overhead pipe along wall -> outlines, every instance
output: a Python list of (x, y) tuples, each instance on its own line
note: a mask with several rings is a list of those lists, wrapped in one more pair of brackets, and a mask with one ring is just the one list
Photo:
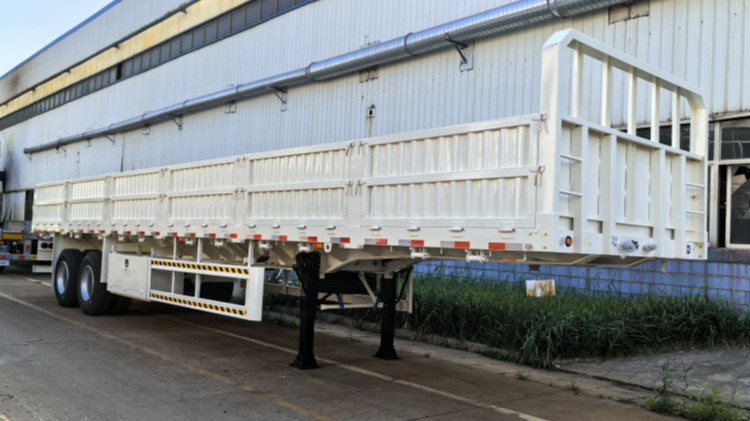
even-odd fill
[(381, 66), (436, 52), (448, 48), (453, 48), (456, 44), (484, 38), (523, 27), (562, 18), (567, 18), (630, 2), (630, 0), (521, 0), (473, 15), (334, 57), (313, 63), (303, 68), (243, 84), (191, 99), (96, 129), (58, 139), (41, 145), (25, 148), (23, 153), (30, 155), (98, 137), (114, 135), (224, 105), (230, 102), (274, 93), (307, 84), (339, 77), (377, 66)]

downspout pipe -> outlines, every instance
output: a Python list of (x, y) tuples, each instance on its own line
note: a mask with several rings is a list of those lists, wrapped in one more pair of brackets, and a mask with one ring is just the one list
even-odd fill
[(315, 82), (329, 80), (376, 66), (382, 66), (424, 55), (452, 47), (454, 41), (463, 43), (473, 40), (485, 38), (524, 27), (604, 9), (615, 5), (628, 3), (633, 0), (519, 0), (493, 9), (380, 43), (362, 48), (358, 50), (313, 63), (303, 68), (235, 86), (181, 102), (97, 129), (61, 138), (41, 145), (25, 148), (24, 153), (30, 155), (98, 137), (112, 135), (144, 127), (205, 110), (225, 105), (231, 102), (261, 96)]

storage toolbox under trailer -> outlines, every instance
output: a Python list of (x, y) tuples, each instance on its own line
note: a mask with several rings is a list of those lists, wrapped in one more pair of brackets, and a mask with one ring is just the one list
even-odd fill
[[(301, 368), (317, 367), (313, 351), (314, 318), (318, 310), (377, 306), (383, 310), (381, 344), (376, 356), (396, 359), (393, 341), (395, 311), (411, 311), (411, 267), (428, 259), (568, 265), (633, 265), (654, 258), (706, 259), (706, 166), (707, 114), (698, 90), (573, 30), (555, 33), (543, 47), (540, 113), (497, 120), (346, 142), (43, 184), (35, 188), (34, 231), (54, 236), (54, 291), (61, 306), (76, 306), (91, 315), (125, 311), (131, 299), (161, 302), (247, 320), (261, 320), (264, 290), (300, 296), (300, 349), (294, 365)], [(269, 269), (294, 269), (301, 285), (263, 282)], [(645, 137), (635, 124), (640, 104), (649, 104), (650, 127)], [(582, 103), (597, 94), (601, 104), (594, 117), (583, 112)], [(659, 141), (664, 116), (668, 115), (672, 144)], [(625, 99), (611, 95), (615, 80), (627, 84)], [(612, 127), (613, 112), (625, 112), (627, 126)], [(681, 124), (690, 124), (689, 138), (680, 142)]]

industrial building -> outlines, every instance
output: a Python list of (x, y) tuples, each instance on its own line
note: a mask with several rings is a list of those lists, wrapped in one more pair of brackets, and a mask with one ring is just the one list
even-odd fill
[[(5, 221), (30, 219), (34, 185), (46, 182), (257, 152), (351, 140), (537, 112), (539, 108), (542, 44), (556, 31), (571, 27), (701, 88), (710, 112), (709, 157), (710, 161), (709, 236), (713, 250), (709, 263), (671, 271), (727, 278), (719, 289), (704, 280), (704, 288), (729, 291), (729, 298), (746, 306), (750, 290), (745, 275), (748, 261), (739, 250), (750, 246), (750, 82), (743, 77), (750, 69), (750, 59), (746, 52), (750, 39), (750, 7), (742, 0), (603, 0), (490, 0), (468, 1), (444, 0), (192, 0), (117, 0), (0, 78), (0, 160), (5, 177), (1, 216)], [(446, 35), (442, 45), (422, 43), (411, 34), (487, 11), (512, 17), (501, 27), (488, 27), (470, 40)], [(599, 276), (566, 269), (551, 276), (572, 280)], [(615, 77), (613, 90), (624, 96), (627, 81)], [(613, 124), (625, 124), (627, 109), (612, 114)], [(501, 265), (492, 270), (521, 273), (520, 266)], [(646, 101), (637, 113), (648, 131)], [(584, 113), (597, 108), (596, 97), (582, 105)], [(643, 270), (660, 272), (654, 264)]]

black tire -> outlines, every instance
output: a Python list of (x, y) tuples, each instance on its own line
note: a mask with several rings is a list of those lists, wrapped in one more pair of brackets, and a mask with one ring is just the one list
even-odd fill
[(101, 266), (102, 254), (98, 251), (91, 251), (85, 255), (81, 263), (78, 274), (77, 291), (79, 305), (83, 313), (92, 316), (104, 314), (110, 306), (111, 302), (112, 296), (106, 289), (106, 285), (101, 282)]
[(0, 266), (0, 274), (2, 274), (5, 270), (6, 266)]
[(123, 314), (127, 312), (132, 302), (132, 299), (126, 297), (118, 296), (111, 294), (111, 300), (110, 305), (106, 312), (108, 314), (115, 315), (119, 315)]
[(67, 249), (62, 251), (57, 260), (52, 280), (55, 296), (59, 305), (63, 307), (74, 307), (78, 306), (77, 286), (78, 274), (82, 259), (82, 254), (79, 250), (71, 249)]

